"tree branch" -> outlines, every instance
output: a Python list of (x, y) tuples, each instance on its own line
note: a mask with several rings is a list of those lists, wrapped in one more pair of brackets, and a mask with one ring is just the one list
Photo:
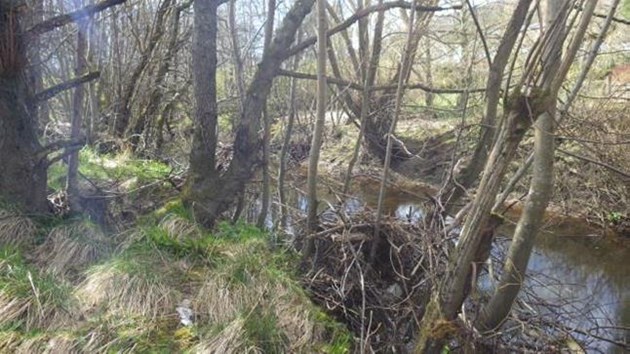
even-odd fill
[[(444, 89), (431, 87), (420, 83), (415, 84), (408, 84), (403, 87), (408, 90), (419, 89), (427, 92), (441, 94), (458, 94), (466, 92), (473, 93), (485, 92), (485, 89), (477, 88), (479, 89)], [(349, 88), (355, 90), (363, 90), (362, 85), (341, 79), (328, 76), (327, 81), (332, 84)], [(278, 75), (283, 76), (309, 80), (316, 80), (316, 75), (285, 70), (282, 69), (278, 71)], [(396, 88), (396, 85), (386, 85), (382, 86), (376, 86), (371, 88), (370, 91), (379, 91), (390, 90)]]
[(96, 71), (94, 72), (90, 72), (84, 75), (67, 81), (51, 87), (44, 90), (38, 93), (33, 97), (33, 101), (37, 103), (48, 100), (53, 97), (59, 93), (77, 86), (100, 77), (100, 71)]
[[(621, 18), (612, 16), (612, 20), (613, 22), (622, 23), (620, 24), (630, 25), (630, 19)], [(608, 14), (603, 14), (595, 12), (593, 15), (595, 17), (602, 18), (606, 19), (608, 16)], [(574, 8), (579, 11), (583, 11), (583, 7), (575, 4)]]
[[(327, 38), (346, 29), (362, 18), (367, 16), (374, 12), (384, 11), (395, 8), (411, 9), (412, 4), (403, 0), (399, 0), (366, 7), (356, 12), (351, 16), (342, 22), (329, 29), (327, 32)], [(312, 36), (297, 44), (286, 52), (285, 59), (298, 53), (317, 42), (316, 36)], [(451, 6), (427, 6), (419, 5), (415, 7), (417, 11), (426, 12), (433, 12), (462, 9), (463, 5), (459, 4)]]
[[(60, 140), (62, 141), (57, 141), (49, 144), (41, 148), (36, 154), (36, 158), (38, 161), (42, 160), (52, 153), (61, 149), (65, 149), (69, 150), (82, 148), (85, 144), (85, 140)], [(48, 161), (48, 166), (55, 162)]]
[(624, 171), (604, 162), (600, 161), (587, 157), (575, 154), (565, 150), (558, 148), (556, 148), (556, 150), (564, 154), (584, 161), (589, 162), (594, 164), (605, 168), (622, 176), (630, 178), (630, 173)]
[(57, 28), (82, 19), (104, 10), (110, 7), (124, 3), (127, 0), (106, 0), (94, 5), (89, 5), (73, 12), (53, 17), (35, 25), (26, 31), (26, 36), (29, 37), (37, 36), (53, 30)]

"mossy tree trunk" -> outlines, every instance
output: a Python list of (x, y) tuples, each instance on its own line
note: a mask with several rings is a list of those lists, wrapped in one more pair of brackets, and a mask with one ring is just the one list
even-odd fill
[(182, 194), (183, 201), (192, 209), (197, 220), (208, 227), (212, 227), (219, 216), (231, 206), (235, 198), (244, 188), (251, 178), (255, 169), (260, 163), (261, 140), (259, 134), (262, 112), (271, 88), (273, 81), (304, 18), (311, 10), (314, 0), (297, 0), (287, 13), (271, 43), (269, 50), (264, 54), (252, 81), (247, 90), (235, 136), (233, 158), (227, 170), (221, 174), (215, 169), (215, 153), (217, 141), (216, 129), (217, 125), (216, 92), (216, 49), (217, 7), (222, 1), (213, 0), (194, 2), (195, 17), (193, 47), (193, 59), (194, 87), (197, 106), (195, 116), (195, 130), (190, 157), (190, 168), (187, 184)]

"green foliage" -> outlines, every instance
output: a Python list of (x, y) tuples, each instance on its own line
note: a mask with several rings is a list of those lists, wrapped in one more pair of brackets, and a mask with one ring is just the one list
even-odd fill
[(36, 287), (40, 300), (45, 299), (56, 305), (65, 305), (70, 296), (71, 292), (70, 288), (61, 284), (51, 276), (43, 275), (25, 263), (24, 259), (19, 252), (8, 248), (2, 248), (0, 251), (0, 292), (8, 296), (22, 298), (33, 296), (34, 287)]
[(330, 338), (329, 343), (321, 347), (319, 351), (331, 354), (345, 354), (350, 353), (353, 341), (352, 335), (347, 328), (319, 309), (313, 309), (313, 312), (316, 317), (316, 321), (324, 326), (327, 332), (327, 336)]
[[(344, 354), (350, 352), (352, 337), (346, 329), (310, 302), (296, 275), (298, 257), (290, 252), (270, 252), (268, 244), (268, 235), (252, 225), (221, 223), (213, 233), (198, 228), (188, 211), (179, 200), (173, 200), (156, 212), (143, 219), (133, 234), (128, 233), (117, 254), (84, 272), (85, 278), (74, 291), (51, 276), (41, 274), (18, 253), (8, 249), (0, 249), (0, 296), (29, 299), (30, 312), (0, 324), (0, 348), (42, 348), (62, 340), (66, 346), (92, 352), (104, 349), (113, 352), (140, 352), (163, 353), (194, 351), (196, 346), (209, 338), (222, 338), (228, 334), (222, 331), (236, 323), (242, 323), (242, 332), (237, 340), (247, 348), (257, 348), (266, 353), (286, 352), (301, 327), (299, 322), (315, 326), (312, 334), (313, 343), (306, 342), (301, 350)], [(232, 317), (223, 315), (226, 321), (205, 322), (200, 311), (193, 327), (182, 327), (171, 313), (182, 298), (192, 299), (199, 307), (200, 286), (212, 278), (217, 289), (227, 289), (234, 297)], [(28, 320), (40, 311), (39, 300), (49, 319), (57, 320), (50, 308), (62, 309), (75, 299), (88, 310), (84, 321), (63, 322), (62, 327), (47, 327), (51, 320)], [(63, 226), (64, 220), (47, 220), (46, 229)], [(224, 302), (218, 301), (214, 308), (223, 312)], [(195, 233), (190, 233), (189, 226), (195, 227)], [(76, 327), (63, 327), (75, 322)], [(33, 288), (37, 291), (38, 300), (34, 295)], [(299, 328), (290, 327), (295, 322)]]
[(607, 217), (607, 220), (611, 223), (615, 224), (620, 222), (623, 218), (623, 214), (619, 212), (610, 212)]

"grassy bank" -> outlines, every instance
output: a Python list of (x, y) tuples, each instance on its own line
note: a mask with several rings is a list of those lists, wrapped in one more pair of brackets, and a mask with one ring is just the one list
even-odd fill
[[(273, 353), (304, 352), (349, 353), (352, 338), (348, 331), (312, 303), (298, 281), (296, 254), (280, 249), (270, 250), (268, 234), (248, 224), (222, 224), (212, 233), (200, 228), (177, 199), (133, 220), (133, 226), (110, 234), (85, 217), (26, 217), (4, 204), (0, 209), (0, 352), (31, 353), (103, 353), (126, 352), (175, 353), (232, 353), (255, 352)], [(136, 177), (135, 184), (125, 187), (128, 192), (153, 182), (158, 187), (168, 171), (157, 165), (121, 157), (113, 158), (97, 156), (88, 151), (82, 153), (83, 173), (99, 187), (116, 185)], [(51, 174), (51, 188), (56, 190), (64, 172), (60, 170)], [(163, 200), (161, 195), (153, 195), (153, 201)], [(138, 198), (132, 193), (128, 198)]]

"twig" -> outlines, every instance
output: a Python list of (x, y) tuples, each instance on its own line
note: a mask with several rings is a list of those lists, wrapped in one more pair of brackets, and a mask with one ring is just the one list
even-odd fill
[(575, 158), (595, 164), (608, 169), (625, 177), (626, 177), (630, 178), (630, 173), (621, 170), (611, 165), (604, 162), (598, 161), (594, 159), (587, 157), (575, 154), (559, 148), (555, 149), (562, 153)]

